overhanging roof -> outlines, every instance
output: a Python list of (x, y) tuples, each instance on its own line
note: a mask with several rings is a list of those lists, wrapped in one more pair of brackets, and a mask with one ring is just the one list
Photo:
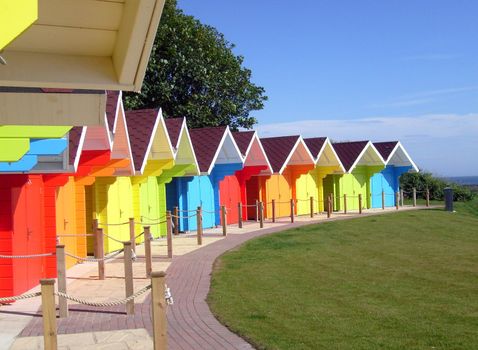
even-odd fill
[(29, 28), (6, 47), (3, 55), (8, 65), (0, 65), (0, 86), (36, 87), (123, 90), (140, 90), (161, 15), (165, 0), (38, 0), (38, 20)]

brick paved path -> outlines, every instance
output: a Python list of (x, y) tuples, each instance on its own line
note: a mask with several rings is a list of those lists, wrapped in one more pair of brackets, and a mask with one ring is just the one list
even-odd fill
[[(287, 229), (324, 221), (324, 219), (298, 222), (291, 224), (274, 226), (260, 230), (239, 234), (230, 234), (226, 238), (184, 255), (173, 258), (173, 262), (167, 270), (167, 284), (171, 288), (175, 302), (173, 306), (167, 309), (169, 344), (170, 349), (252, 349), (251, 345), (219, 323), (212, 314), (206, 302), (206, 298), (208, 294), (213, 263), (218, 256), (252, 238)], [(66, 319), (58, 319), (58, 334), (144, 328), (152, 335), (152, 325), (150, 307), (150, 294), (142, 303), (136, 304), (135, 315), (129, 316), (125, 315), (123, 306), (103, 309), (85, 307), (81, 305), (71, 305), (70, 316)], [(31, 336), (42, 335), (42, 317), (35, 317), (23, 331), (20, 336)], [(333, 221), (351, 217), (336, 217), (326, 221)], [(383, 212), (371, 212), (361, 216), (381, 214)]]

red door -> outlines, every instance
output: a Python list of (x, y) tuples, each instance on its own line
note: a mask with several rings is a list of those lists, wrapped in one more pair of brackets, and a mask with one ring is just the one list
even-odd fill
[(237, 177), (233, 175), (227, 176), (220, 182), (220, 205), (227, 208), (227, 224), (233, 224), (238, 222), (238, 204), (241, 200), (240, 190), (240, 186)]
[(256, 220), (257, 211), (255, 205), (257, 200), (261, 201), (260, 194), (260, 178), (257, 176), (253, 176), (246, 182), (246, 186), (247, 204), (248, 205), (247, 212), (247, 216), (248, 220)]

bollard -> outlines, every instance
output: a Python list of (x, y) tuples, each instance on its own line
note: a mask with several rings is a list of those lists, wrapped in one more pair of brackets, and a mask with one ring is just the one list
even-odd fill
[(276, 221), (275, 204), (275, 199), (272, 199), (271, 204), (272, 220), (273, 223), (277, 222)]
[(56, 314), (56, 310), (54, 293), (54, 289), (55, 279), (41, 279), (40, 282), (41, 287), (42, 313), (43, 325), (44, 347), (45, 350), (57, 350), (57, 337)]
[(396, 192), (395, 196), (395, 200), (396, 210), (399, 210), (400, 194), (400, 192)]
[(445, 187), (447, 188), (444, 188), (445, 208), (446, 211), (450, 212), (454, 212), (453, 197), (454, 199), (453, 189), (449, 187)]
[(330, 218), (331, 216), (331, 195), (329, 194), (327, 198), (327, 218)]
[(385, 193), (383, 190), (381, 194), (382, 206), (383, 211), (385, 208)]
[(154, 350), (164, 350), (168, 348), (167, 333), (167, 327), (166, 310), (167, 306), (165, 298), (165, 273), (161, 271), (162, 272), (153, 272), (151, 278), (151, 283), (152, 289), (151, 294), (152, 312), (153, 334)]
[(227, 234), (227, 210), (225, 206), (221, 206), (222, 225), (222, 228), (223, 236), (226, 236)]
[(263, 202), (259, 202), (259, 218), (260, 228), (263, 228), (264, 226), (264, 209)]
[(402, 204), (400, 204), (402, 208), (404, 205), (404, 192), (402, 188), (400, 191), (400, 202)]
[(135, 222), (134, 218), (129, 218), (129, 224), (130, 236), (131, 246), (134, 252), (136, 252), (136, 246), (135, 229)]
[(430, 193), (428, 187), (426, 190), (426, 207), (429, 207), (430, 205)]
[(172, 231), (172, 221), (171, 212), (169, 211), (168, 210), (166, 215), (167, 227), (167, 250), (168, 258), (171, 259), (172, 259), (173, 255), (173, 251), (172, 236), (173, 232)]
[(178, 235), (179, 233), (179, 210), (177, 206), (173, 208), (173, 212), (174, 228), (174, 235)]
[[(124, 264), (125, 286), (125, 293), (126, 297), (130, 296), (134, 293), (133, 278), (133, 269), (132, 248), (131, 243), (132, 242), (128, 241), (123, 242), (124, 250)], [(126, 303), (126, 314), (130, 315), (134, 314), (134, 300), (131, 300)]]
[(359, 214), (362, 214), (362, 194), (360, 194), (362, 193), (358, 194), (359, 210)]
[(416, 188), (413, 188), (413, 207), (416, 207), (417, 203), (417, 195)]
[(151, 243), (151, 237), (150, 226), (144, 226), (144, 236), (145, 258), (146, 278), (150, 278), (152, 270), (152, 264)]
[(242, 208), (242, 204), (240, 201), (238, 204), (238, 228), (242, 228), (243, 226)]
[(314, 198), (312, 195), (310, 198), (310, 217), (313, 218), (314, 216)]
[(294, 223), (294, 199), (290, 199), (290, 215), (291, 223)]
[(347, 214), (347, 196), (348, 195), (344, 194), (344, 214)]
[[(67, 293), (66, 278), (66, 272), (65, 249), (65, 245), (57, 245), (56, 248), (57, 272), (58, 286), (58, 291), (60, 292)], [(59, 300), (59, 317), (64, 318), (68, 317), (68, 300), (63, 297), (59, 297), (58, 302)]]
[(202, 210), (201, 206), (198, 206), (197, 209), (197, 241), (198, 245), (202, 245)]
[(258, 222), (259, 212), (259, 201), (256, 199), (255, 205), (256, 203), (255, 208), (256, 212), (255, 221)]
[(100, 281), (105, 279), (105, 271), (104, 250), (104, 239), (103, 230), (102, 228), (98, 228), (96, 232), (96, 248), (97, 254), (96, 259), (102, 259), (98, 261), (98, 273)]

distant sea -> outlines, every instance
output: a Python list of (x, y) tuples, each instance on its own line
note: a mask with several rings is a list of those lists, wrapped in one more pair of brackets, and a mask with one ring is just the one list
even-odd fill
[(446, 181), (448, 181), (456, 183), (462, 185), (478, 185), (478, 176), (464, 176), (462, 177), (444, 177), (443, 179)]

